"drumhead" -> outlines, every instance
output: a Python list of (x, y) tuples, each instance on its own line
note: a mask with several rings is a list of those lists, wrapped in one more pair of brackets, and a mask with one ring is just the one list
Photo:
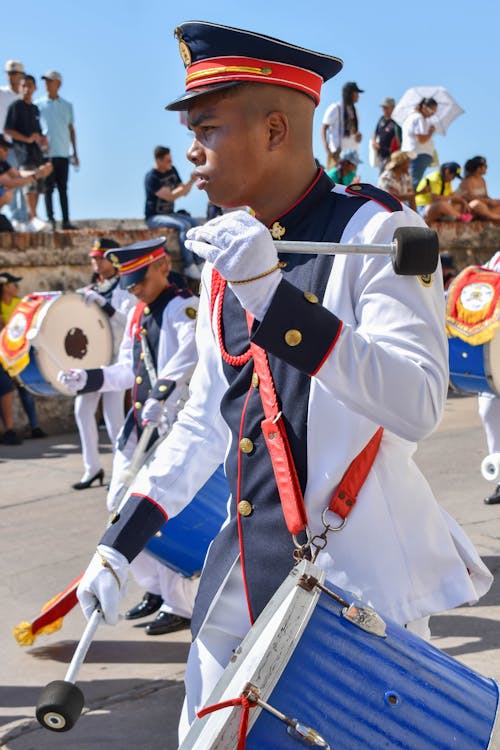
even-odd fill
[(62, 369), (90, 369), (108, 365), (111, 361), (113, 340), (108, 316), (95, 304), (87, 305), (80, 294), (70, 292), (58, 295), (48, 300), (37, 316), (35, 323), (38, 334), (33, 340), (32, 352), (42, 376), (55, 390), (65, 395), (69, 393), (57, 382), (57, 372)]

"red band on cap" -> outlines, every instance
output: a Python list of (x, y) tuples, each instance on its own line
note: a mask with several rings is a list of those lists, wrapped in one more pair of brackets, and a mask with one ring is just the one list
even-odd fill
[(127, 262), (121, 264), (119, 270), (122, 275), (134, 272), (143, 268), (149, 265), (166, 254), (162, 246), (148, 253), (148, 254)]
[(288, 64), (245, 57), (223, 57), (207, 59), (194, 63), (187, 68), (186, 85), (186, 91), (227, 81), (246, 81), (270, 83), (296, 89), (311, 96), (318, 105), (320, 98), (320, 91), (323, 80), (320, 75), (309, 70)]

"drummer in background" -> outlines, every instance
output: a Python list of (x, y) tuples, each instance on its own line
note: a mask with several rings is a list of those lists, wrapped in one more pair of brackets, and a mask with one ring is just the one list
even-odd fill
[[(96, 481), (103, 485), (104, 474), (99, 455), (99, 436), (96, 418), (97, 407), (102, 396), (102, 412), (110, 442), (114, 450), (117, 438), (124, 421), (124, 403), (125, 389), (100, 393), (95, 392), (79, 395), (75, 398), (74, 414), (80, 437), (84, 472), (80, 480), (71, 486), (76, 490), (88, 489)], [(119, 286), (119, 274), (114, 265), (103, 256), (106, 250), (119, 248), (120, 244), (110, 238), (98, 238), (89, 253), (93, 274), (92, 284), (80, 291), (86, 304), (97, 304), (109, 317), (113, 340), (113, 362), (116, 361), (129, 310), (136, 304), (137, 300), (131, 293)]]
[[(478, 395), (478, 412), (482, 422), (485, 434), (489, 454), (500, 452), (500, 397), (485, 392)], [(496, 252), (487, 263), (483, 264), (484, 268), (500, 273), (500, 252)], [(484, 498), (484, 503), (488, 505), (500, 504), (500, 482), (494, 491), (491, 495)]]
[[(477, 599), (490, 588), (492, 577), (458, 525), (441, 509), (412, 458), (417, 442), (430, 434), (442, 418), (448, 383), (448, 351), (444, 325), (444, 297), (440, 270), (428, 277), (396, 276), (388, 256), (279, 254), (273, 239), (391, 245), (396, 228), (426, 226), (415, 212), (375, 186), (336, 186), (316, 164), (312, 150), (313, 121), (322, 83), (342, 70), (341, 60), (259, 34), (205, 22), (186, 22), (175, 30), (186, 72), (187, 92), (166, 107), (171, 111), (185, 110), (193, 139), (186, 155), (195, 166), (197, 185), (217, 207), (248, 206), (255, 212), (231, 211), (187, 232), (190, 249), (205, 258), (197, 333), (199, 361), (190, 385), (190, 397), (170, 432), (114, 522), (106, 530), (77, 590), (87, 618), (99, 603), (108, 624), (118, 620), (121, 593), (130, 562), (170, 516), (180, 513), (223, 461), (232, 496), (229, 517), (209, 549), (201, 577), (191, 628), (194, 637), (185, 672), (186, 696), (180, 728), (182, 738), (247, 632), (294, 565), (294, 541), (286, 526), (276, 477), (300, 520), (306, 514), (312, 536), (324, 532), (321, 515), (355, 457), (374, 459), (371, 470), (352, 492), (358, 499), (343, 529), (330, 537), (316, 560), (328, 579), (413, 631), (428, 635), (428, 615)], [(267, 353), (278, 404), (251, 343)], [(291, 462), (298, 481), (289, 483), (280, 469)], [(274, 418), (264, 421), (263, 401), (272, 403)], [(289, 451), (272, 438), (287, 430)], [(262, 430), (280, 462), (274, 467)], [(339, 502), (353, 503), (355, 498), (338, 496)], [(328, 524), (342, 525), (334, 513)]]
[[(113, 464), (112, 477), (107, 498), (108, 510), (113, 511), (122, 489), (122, 477), (132, 458), (143, 428), (148, 425), (156, 426), (162, 432), (167, 431), (177, 416), (179, 401), (193, 372), (197, 359), (195, 333), (198, 299), (189, 290), (180, 288), (169, 281), (170, 259), (164, 244), (165, 238), (159, 237), (122, 248), (109, 250), (105, 254), (105, 259), (119, 269), (121, 288), (134, 295), (139, 301), (129, 313), (117, 360), (114, 364), (93, 370), (74, 370), (59, 373), (58, 380), (78, 395), (109, 393), (133, 387), (132, 405), (118, 438)], [(158, 616), (145, 628), (146, 635), (158, 635), (188, 627), (198, 583), (174, 572), (145, 552), (136, 557), (132, 569), (137, 582), (147, 589), (142, 600), (126, 614), (127, 619), (143, 618), (159, 610)], [(151, 439), (151, 445), (159, 435), (156, 429)]]
[[(15, 309), (21, 300), (18, 293), (19, 289), (18, 284), (23, 279), (8, 272), (2, 272), (0, 275), (0, 330), (8, 323)], [(35, 399), (25, 386), (20, 383), (17, 378), (13, 378), (13, 383), (17, 390), (24, 410), (28, 420), (31, 432), (31, 437), (35, 439), (47, 437), (47, 433), (40, 427), (36, 408)], [(4, 442), (14, 439), (12, 435), (12, 431), (8, 430), (4, 436)]]

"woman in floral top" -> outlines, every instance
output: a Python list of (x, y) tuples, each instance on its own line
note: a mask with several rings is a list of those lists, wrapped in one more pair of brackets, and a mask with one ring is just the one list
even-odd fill
[(409, 169), (410, 165), (410, 155), (406, 152), (398, 150), (393, 152), (386, 164), (385, 169), (381, 174), (378, 181), (378, 187), (382, 188), (415, 210), (415, 193)]

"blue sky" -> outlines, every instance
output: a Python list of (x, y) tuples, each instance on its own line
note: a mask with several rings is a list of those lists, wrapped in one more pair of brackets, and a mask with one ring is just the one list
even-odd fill
[[(58, 0), (24, 0), (22, 10), (12, 3), (4, 7), (0, 35), (0, 65), (7, 59), (19, 59), (38, 80), (50, 67), (61, 71), (64, 80), (61, 95), (74, 104), (81, 169), (70, 176), (70, 202), (72, 219), (143, 216), (143, 175), (153, 164), (152, 151), (157, 144), (170, 146), (181, 178), (188, 179), (191, 168), (185, 156), (190, 137), (175, 113), (166, 112), (163, 106), (184, 90), (184, 70), (173, 35), (174, 26), (183, 21), (197, 19), (232, 25), (276, 36), (296, 44), (339, 56), (344, 60), (344, 71), (325, 84), (315, 120), (314, 150), (321, 161), (324, 155), (320, 137), (321, 119), (328, 104), (340, 98), (341, 85), (352, 79), (364, 90), (358, 105), (362, 142), (360, 175), (364, 181), (376, 181), (377, 173), (368, 166), (368, 141), (380, 112), (380, 101), (386, 96), (398, 98), (412, 85), (441, 85), (446, 87), (466, 112), (450, 126), (447, 135), (434, 138), (441, 161), (463, 161), (475, 155), (486, 155), (490, 167), (486, 177), (490, 195), (500, 198), (500, 146), (496, 128), (500, 120), (498, 77), (500, 70), (500, 6), (496, 0), (476, 0), (472, 5), (461, 0), (422, 0), (417, 4), (388, 0), (382, 3), (371, 0), (311, 0), (301, 3), (284, 0), (240, 2), (236, 0), (186, 1), (87, 0), (83, 3)], [(198, 216), (205, 215), (207, 197), (195, 188), (176, 205)], [(44, 93), (43, 81), (39, 80), (39, 94)]]

